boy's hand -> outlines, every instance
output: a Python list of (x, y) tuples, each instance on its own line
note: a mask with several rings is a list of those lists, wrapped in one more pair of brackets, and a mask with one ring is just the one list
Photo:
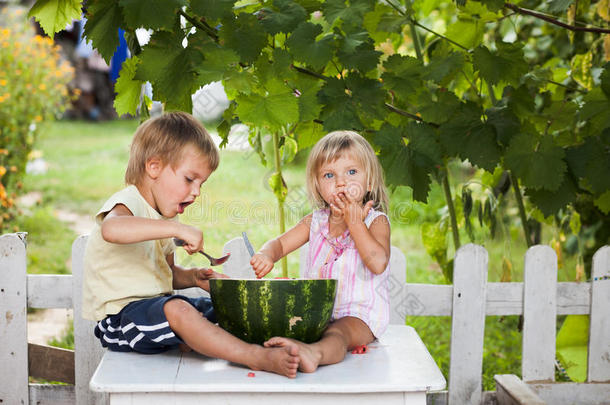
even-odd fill
[(273, 268), (274, 264), (273, 260), (268, 256), (262, 253), (257, 253), (251, 257), (250, 263), (256, 275), (256, 277), (260, 279), (270, 272)]
[(197, 269), (193, 269), (194, 285), (205, 290), (209, 292), (209, 279), (218, 278), (229, 278), (227, 275), (217, 272), (210, 268), (199, 268)]
[(179, 234), (175, 236), (185, 242), (183, 246), (182, 246), (188, 254), (196, 253), (201, 250), (203, 250), (203, 234), (201, 230), (193, 226), (183, 225), (180, 229)]

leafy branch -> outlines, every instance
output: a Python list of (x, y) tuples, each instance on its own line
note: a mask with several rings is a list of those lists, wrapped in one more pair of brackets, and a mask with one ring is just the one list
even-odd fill
[(520, 7), (511, 3), (506, 2), (504, 6), (520, 14), (534, 17), (558, 26), (572, 31), (610, 34), (610, 29), (595, 27), (583, 27), (571, 25), (560, 21), (555, 18), (549, 16), (532, 10)]

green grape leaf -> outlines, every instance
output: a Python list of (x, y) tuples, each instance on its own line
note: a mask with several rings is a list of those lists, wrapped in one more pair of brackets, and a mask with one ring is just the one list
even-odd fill
[(298, 90), (300, 94), (298, 97), (299, 113), (299, 121), (303, 122), (315, 120), (319, 117), (322, 106), (318, 101), (317, 94), (321, 86), (320, 82), (310, 80), (308, 86), (299, 86)]
[(423, 65), (418, 59), (408, 56), (396, 55), (392, 55), (384, 62), (383, 67), (385, 71), (381, 76), (384, 87), (397, 93), (398, 96), (407, 99), (422, 85), (421, 78), (423, 76), (425, 69)]
[(584, 104), (579, 112), (578, 119), (581, 121), (586, 122), (589, 127), (592, 134), (598, 134), (606, 128), (610, 127), (610, 100), (603, 92), (601, 88), (595, 88), (588, 93), (584, 98)]
[(268, 183), (279, 202), (284, 202), (286, 198), (287, 192), (288, 192), (286, 183), (280, 173), (275, 172), (268, 178)]
[(405, 146), (401, 130), (386, 124), (382, 128), (373, 138), (373, 142), (380, 147), (380, 152), (379, 157), (385, 173), (388, 184), (395, 186), (405, 185), (410, 187), (413, 191), (413, 198), (419, 201), (426, 202), (430, 188), (431, 180), (429, 175), (430, 167), (430, 160), (409, 146)]
[(437, 100), (429, 99), (421, 105), (419, 112), (422, 118), (426, 122), (440, 124), (450, 119), (458, 109), (460, 106), (460, 101), (454, 93), (447, 91), (442, 91), (438, 93)]
[(135, 0), (120, 0), (119, 4), (123, 9), (123, 13), (125, 22), (129, 28), (135, 29), (143, 27), (149, 29), (164, 29), (171, 30), (177, 17), (177, 11), (188, 4), (186, 0), (149, 0), (145, 1)]
[(233, 50), (226, 48), (222, 48), (214, 44), (207, 44), (202, 47), (202, 51), (205, 59), (196, 67), (196, 71), (199, 76), (199, 83), (204, 84), (221, 80), (226, 76), (230, 75), (230, 69), (239, 63), (239, 57)]
[(241, 93), (245, 95), (249, 95), (259, 86), (257, 77), (248, 70), (243, 70), (241, 71), (232, 71), (223, 79), (223, 85), (226, 93), (229, 99), (234, 99)]
[(594, 204), (606, 215), (610, 214), (610, 189), (602, 194), (594, 200)]
[(100, 0), (88, 3), (87, 18), (84, 29), (84, 35), (87, 40), (91, 40), (94, 47), (106, 61), (109, 64), (114, 53), (119, 44), (118, 30), (123, 24), (122, 15), (122, 11), (117, 1), (112, 0)]
[(297, 98), (290, 88), (286, 86), (279, 79), (274, 79), (265, 84), (267, 92), (265, 95), (253, 94), (246, 96), (241, 95), (237, 97), (237, 107), (236, 111), (242, 122), (259, 127), (267, 127), (271, 129), (278, 129), (284, 125), (297, 122), (299, 118), (298, 104)]
[(376, 67), (379, 61), (379, 56), (383, 54), (376, 50), (373, 42), (366, 31), (361, 31), (348, 34), (347, 36), (341, 38), (339, 51), (337, 53), (338, 60), (343, 63), (345, 68), (350, 68), (357, 69), (364, 73), (369, 71)]
[(267, 43), (267, 37), (257, 17), (251, 14), (241, 13), (234, 19), (232, 18), (224, 19), (223, 24), (220, 30), (220, 37), (226, 47), (233, 49), (240, 57), (240, 61), (244, 63), (249, 63), (253, 62), (258, 58), (261, 51)]
[(527, 133), (521, 133), (513, 138), (506, 152), (505, 159), (505, 166), (521, 179), (523, 185), (527, 188), (535, 190), (543, 189), (549, 191), (556, 191), (561, 185), (567, 168), (564, 159), (565, 153), (563, 149), (554, 144), (551, 136), (545, 136), (541, 138)]
[(331, 78), (326, 81), (321, 89), (318, 93), (318, 101), (323, 105), (321, 113), (321, 118), (324, 122), (324, 126), (325, 130), (329, 131), (341, 129), (350, 129), (361, 130), (363, 126), (358, 115), (352, 98), (346, 92), (346, 88), (343, 81), (335, 78)]
[(572, 4), (574, 0), (551, 0), (548, 4), (548, 11), (551, 13), (556, 14), (560, 14), (566, 12), (571, 4)]
[(79, 20), (81, 17), (81, 0), (37, 0), (28, 13), (28, 17), (33, 17), (39, 22), (45, 33), (52, 38), (54, 34), (62, 30), (74, 20)]
[(295, 157), (298, 150), (298, 145), (296, 140), (287, 136), (283, 136), (283, 145), (280, 146), (279, 150), (281, 158), (281, 164), (284, 165), (291, 162)]
[(136, 115), (137, 109), (140, 103), (140, 98), (142, 87), (145, 82), (138, 80), (134, 80), (137, 66), (140, 61), (136, 56), (134, 56), (124, 61), (122, 65), (119, 77), (115, 85), (116, 96), (113, 104), (116, 111), (119, 116), (126, 114)]
[(233, 6), (236, 0), (190, 0), (190, 4), (193, 11), (198, 15), (202, 17), (206, 17), (215, 20), (231, 15), (233, 12)]
[(429, 167), (434, 166), (439, 166), (443, 164), (442, 148), (441, 147), (438, 140), (438, 135), (432, 126), (425, 124), (411, 122), (406, 129), (407, 138), (409, 141), (409, 145), (417, 154), (416, 159), (420, 166), (425, 166)]
[(381, 84), (378, 80), (367, 78), (355, 73), (350, 73), (346, 79), (346, 84), (352, 93), (352, 99), (360, 111), (366, 115), (368, 119), (383, 119), (384, 115), (386, 112), (384, 103), (386, 95), (382, 88)]
[(456, 51), (449, 54), (449, 55), (438, 57), (432, 56), (429, 63), (426, 67), (424, 77), (423, 75), (424, 80), (431, 80), (437, 83), (442, 83), (447, 78), (449, 78), (461, 69), (465, 62), (465, 56), (463, 52)]
[(289, 0), (273, 0), (274, 7), (272, 10), (266, 9), (261, 10), (260, 14), (262, 17), (260, 21), (263, 26), (269, 34), (274, 35), (281, 32), (286, 33), (292, 32), (300, 23), (308, 19), (308, 12), (300, 5)]
[(316, 69), (320, 69), (326, 65), (331, 59), (333, 54), (333, 44), (334, 40), (332, 35), (325, 36), (316, 42), (316, 37), (322, 33), (322, 27), (317, 24), (313, 24), (309, 22), (304, 22), (297, 27), (288, 39), (286, 43), (291, 53), (296, 60), (306, 63)]
[(576, 201), (576, 195), (577, 189), (575, 184), (570, 180), (569, 176), (564, 176), (560, 186), (556, 190), (552, 191), (541, 189), (530, 189), (526, 188), (526, 194), (534, 204), (543, 214), (546, 217), (550, 215), (556, 214), (559, 210)]
[(587, 183), (595, 194), (600, 194), (610, 189), (610, 158), (610, 153), (607, 145), (604, 144), (599, 137), (588, 137), (583, 144), (566, 149), (566, 156), (570, 169), (577, 177), (585, 179)]
[(478, 19), (474, 19), (466, 17), (460, 15), (455, 23), (452, 23), (447, 29), (444, 35), (449, 38), (454, 42), (465, 48), (470, 49), (476, 48), (482, 42), (484, 33), (486, 32), (485, 22)]
[(503, 100), (510, 109), (519, 117), (528, 116), (534, 114), (535, 110), (535, 106), (534, 102), (535, 98), (535, 94), (531, 94), (528, 88), (524, 85), (517, 88), (510, 86), (506, 86), (503, 91)]
[(571, 63), (571, 77), (582, 86), (588, 90), (592, 90), (594, 85), (593, 73), (592, 69), (593, 65), (593, 52), (588, 52), (584, 54), (577, 54), (572, 58)]
[(374, 9), (375, 2), (368, 0), (350, 0), (349, 6), (345, 5), (345, 0), (328, 0), (322, 3), (322, 10), (324, 17), (329, 24), (333, 24), (335, 20), (339, 19), (353, 26), (361, 26), (362, 24), (364, 14)]
[(481, 0), (481, 3), (485, 5), (487, 9), (491, 11), (492, 12), (496, 12), (500, 10), (504, 7), (506, 1), (502, 0)]
[(471, 163), (488, 171), (492, 172), (500, 160), (501, 154), (494, 129), (489, 123), (483, 123), (480, 118), (482, 113), (477, 106), (470, 102), (460, 106), (460, 112), (446, 123), (442, 125), (439, 130), (441, 143), (451, 156), (458, 156), (463, 159), (468, 159)]
[(505, 107), (496, 107), (486, 110), (487, 122), (495, 128), (498, 143), (503, 146), (508, 146), (513, 136), (520, 132), (521, 128), (521, 124), (519, 119), (512, 110)]
[(294, 2), (299, 4), (309, 13), (320, 10), (321, 9), (322, 1), (318, 0), (293, 0), (296, 1)]
[(600, 86), (602, 90), (608, 99), (610, 99), (610, 62), (608, 62), (604, 65), (604, 69), (600, 76), (601, 86)]
[(137, 68), (135, 79), (143, 81), (150, 81), (153, 85), (154, 99), (166, 102), (167, 109), (175, 109), (192, 112), (192, 95), (200, 86), (195, 70), (202, 60), (202, 54), (189, 47), (183, 48), (181, 44), (182, 40), (180, 36), (176, 36), (169, 32), (159, 31), (152, 36), (150, 41), (143, 49), (139, 56), (142, 62)]
[(488, 83), (495, 85), (501, 82), (518, 85), (521, 78), (524, 74), (528, 72), (528, 66), (524, 59), (521, 44), (512, 44), (501, 42), (496, 42), (497, 51), (492, 52), (483, 45), (476, 48), (473, 52), (473, 63), (475, 68)]
[(312, 146), (322, 138), (326, 133), (324, 130), (323, 125), (313, 121), (308, 122), (300, 123), (296, 131), (297, 135), (298, 149), (301, 150), (306, 149)]

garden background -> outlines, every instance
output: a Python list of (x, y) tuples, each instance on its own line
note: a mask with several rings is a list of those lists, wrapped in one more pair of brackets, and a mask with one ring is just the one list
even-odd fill
[[(29, 272), (69, 273), (68, 253), (76, 234), (71, 219), (90, 218), (111, 193), (121, 188), (130, 139), (140, 119), (145, 119), (162, 102), (166, 109), (193, 110), (200, 98), (191, 95), (221, 80), (228, 97), (221, 116), (204, 118), (223, 148), (220, 168), (203, 187), (202, 196), (181, 219), (204, 229), (207, 250), (218, 253), (226, 241), (246, 230), (256, 247), (310, 212), (304, 190), (304, 163), (310, 146), (327, 131), (344, 127), (361, 131), (377, 149), (391, 189), (392, 242), (406, 254), (408, 282), (450, 283), (453, 251), (468, 240), (483, 245), (490, 252), (489, 281), (520, 281), (523, 253), (532, 243), (549, 243), (559, 255), (560, 281), (587, 279), (591, 252), (609, 242), (610, 226), (610, 53), (610, 1), (525, 1), (520, 3), (426, 0), (412, 2), (355, 0), (167, 1), (145, 9), (141, 1), (89, 1), (84, 32), (112, 69), (112, 61), (122, 42), (132, 55), (124, 63), (114, 87), (114, 107), (122, 119), (95, 121), (109, 116), (98, 69), (87, 86), (79, 82), (80, 62), (65, 58), (50, 38), (29, 33), (25, 12), (4, 7), (2, 14), (0, 88), (1, 125), (0, 168), (3, 231), (27, 231)], [(484, 363), (484, 389), (493, 389), (493, 374), (520, 373), (519, 317), (487, 317)], [(81, 18), (80, 1), (38, 1), (31, 10), (45, 32), (66, 43), (62, 28)], [(450, 319), (439, 317), (406, 319), (416, 328), (446, 375), (449, 355)], [(291, 257), (281, 270), (296, 274), (297, 257)], [(182, 255), (181, 259), (204, 265), (203, 261)], [(58, 340), (69, 345), (69, 333)], [(101, 107), (92, 109), (91, 96)], [(559, 379), (568, 378), (558, 366)], [(93, 121), (68, 120), (80, 116)], [(581, 329), (562, 333), (583, 334)]]

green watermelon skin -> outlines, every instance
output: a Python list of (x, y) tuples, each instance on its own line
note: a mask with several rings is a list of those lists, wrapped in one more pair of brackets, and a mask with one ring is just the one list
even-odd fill
[(319, 340), (331, 317), (336, 291), (336, 279), (293, 279), (283, 280), (261, 279), (210, 279), (210, 293), (219, 324), (222, 328), (239, 338), (250, 343), (262, 344), (271, 337), (280, 336), (292, 338), (307, 343), (311, 343)]

